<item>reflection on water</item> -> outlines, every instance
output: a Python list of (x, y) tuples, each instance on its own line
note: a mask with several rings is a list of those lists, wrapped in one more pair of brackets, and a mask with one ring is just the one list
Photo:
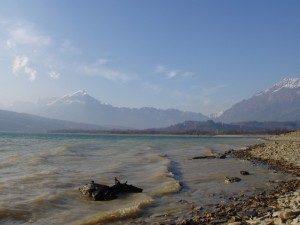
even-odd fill
[[(89, 224), (110, 223), (121, 224), (127, 221), (138, 221), (142, 217), (146, 217), (159, 213), (179, 214), (189, 210), (185, 205), (177, 202), (192, 202), (200, 207), (225, 200), (219, 197), (231, 193), (252, 192), (258, 189), (267, 189), (270, 184), (266, 181), (274, 179), (283, 179), (282, 174), (276, 174), (259, 167), (253, 167), (250, 162), (231, 159), (190, 160), (193, 156), (208, 155), (233, 148), (237, 149), (262, 141), (258, 138), (224, 137), (176, 137), (99, 135), (56, 135), (36, 134), (32, 135), (10, 134), (1, 134), (0, 139), (0, 224)], [(98, 183), (109, 185), (114, 184), (114, 177), (144, 189), (144, 193), (128, 194), (120, 195), (118, 199), (112, 201), (98, 202), (92, 201), (78, 192), (78, 187), (93, 180)], [(224, 184), (224, 176), (239, 176), (239, 170), (247, 170), (251, 172), (251, 176), (243, 177), (242, 182), (231, 184)]]

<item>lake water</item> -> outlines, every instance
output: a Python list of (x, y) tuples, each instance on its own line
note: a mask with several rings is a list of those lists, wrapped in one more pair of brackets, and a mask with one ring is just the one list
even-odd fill
[[(116, 135), (26, 134), (0, 134), (0, 224), (68, 224), (72, 225), (95, 224), (133, 224), (145, 220), (150, 223), (161, 219), (159, 215), (170, 215), (179, 217), (190, 211), (190, 205), (186, 203), (204, 207), (212, 203), (225, 202), (227, 194), (244, 192), (249, 193), (270, 188), (268, 180), (285, 178), (282, 174), (273, 172), (261, 167), (253, 166), (250, 162), (236, 159), (206, 159), (190, 160), (195, 156), (212, 154), (225, 151), (229, 149), (239, 149), (263, 141), (258, 137), (236, 137), (148, 136)], [(78, 187), (93, 180), (97, 183), (109, 185), (114, 185), (114, 176), (122, 182), (127, 182), (144, 189), (143, 193), (127, 194), (120, 195), (118, 199), (110, 201), (93, 201), (79, 193)], [(239, 176), (239, 170), (247, 170), (251, 172), (251, 176), (243, 176), (241, 182), (230, 184), (224, 184), (224, 176)]]

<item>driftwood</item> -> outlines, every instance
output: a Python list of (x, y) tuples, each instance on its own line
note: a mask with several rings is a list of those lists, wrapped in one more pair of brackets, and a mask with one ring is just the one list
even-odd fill
[(112, 200), (117, 198), (117, 194), (120, 193), (139, 193), (143, 191), (143, 189), (136, 187), (132, 185), (128, 185), (126, 180), (126, 182), (125, 183), (121, 183), (116, 177), (115, 180), (115, 184), (111, 187), (106, 185), (100, 184), (98, 184), (93, 181), (87, 184), (80, 187), (79, 186), (79, 190), (83, 195), (91, 197), (93, 200), (97, 201)]
[(143, 189), (136, 187), (132, 185), (128, 185), (127, 182), (127, 180), (125, 183), (121, 183), (116, 177), (115, 180), (115, 185), (111, 186), (110, 189), (112, 192), (117, 193), (139, 193), (143, 191)]
[(206, 155), (193, 157), (192, 159), (224, 159), (226, 158), (226, 154), (217, 154), (215, 155), (208, 155), (208, 156)]

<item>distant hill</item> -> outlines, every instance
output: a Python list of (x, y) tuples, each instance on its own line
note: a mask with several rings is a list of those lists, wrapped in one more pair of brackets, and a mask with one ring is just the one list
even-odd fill
[(119, 128), (132, 128), (136, 129), (155, 128), (159, 128), (169, 126), (173, 124), (182, 122), (186, 120), (190, 120), (201, 121), (209, 119), (201, 113), (185, 112), (174, 109), (163, 110), (149, 107), (137, 109), (137, 108), (116, 107), (108, 104), (105, 104), (90, 96), (84, 91), (77, 91), (75, 93), (58, 98), (53, 98), (41, 101), (35, 104), (31, 103), (19, 103), (13, 106), (11, 110), (20, 112), (24, 112), (50, 118), (65, 120), (98, 125), (105, 126), (111, 126)]
[(215, 122), (212, 120), (205, 121), (187, 121), (163, 128), (144, 129), (144, 130), (125, 129), (121, 130), (120, 129), (100, 130), (60, 130), (52, 130), (53, 133), (59, 132), (60, 133), (81, 133), (104, 134), (153, 134), (157, 135), (162, 134), (187, 135), (200, 135), (233, 134), (278, 134), (285, 133), (293, 131), (300, 129), (300, 121), (290, 122), (250, 122), (232, 123), (228, 124), (220, 122)]
[(94, 129), (105, 129), (105, 127), (98, 126), (71, 122), (59, 120), (45, 118), (28, 114), (12, 112), (13, 111), (0, 110), (0, 132), (46, 132), (52, 130), (75, 129), (87, 129), (85, 130)]
[(198, 134), (233, 134), (254, 133), (282, 133), (290, 131), (299, 130), (300, 128), (300, 121), (290, 122), (248, 122), (232, 123), (228, 124), (220, 122), (214, 122), (212, 119), (207, 121), (187, 121), (164, 128), (160, 129), (149, 129), (148, 131), (149, 133), (153, 132), (172, 133), (177, 134), (175, 133)]
[(287, 78), (268, 89), (258, 93), (249, 99), (240, 102), (234, 105), (229, 109), (225, 111), (222, 115), (216, 118), (218, 121), (227, 122), (254, 121), (296, 121), (300, 120), (300, 79), (296, 78)]

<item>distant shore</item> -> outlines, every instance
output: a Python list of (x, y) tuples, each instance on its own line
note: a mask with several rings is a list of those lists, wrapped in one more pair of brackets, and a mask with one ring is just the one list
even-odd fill
[(300, 225), (300, 134), (299, 130), (298, 132), (266, 137), (267, 143), (251, 146), (244, 150), (238, 150), (227, 153), (228, 157), (232, 157), (249, 160), (259, 164), (267, 165), (269, 169), (294, 175), (292, 180), (284, 181), (265, 181), (278, 184), (273, 190), (267, 192), (265, 191), (254, 196), (249, 196), (241, 195), (232, 198), (230, 203), (224, 205), (218, 204), (210, 211), (205, 211), (199, 210), (201, 206), (191, 211), (191, 218), (181, 218), (176, 221), (162, 221), (155, 224), (169, 224), (188, 225), (209, 224), (213, 225), (217, 224), (240, 225), (244, 225), (248, 224), (255, 225)]

